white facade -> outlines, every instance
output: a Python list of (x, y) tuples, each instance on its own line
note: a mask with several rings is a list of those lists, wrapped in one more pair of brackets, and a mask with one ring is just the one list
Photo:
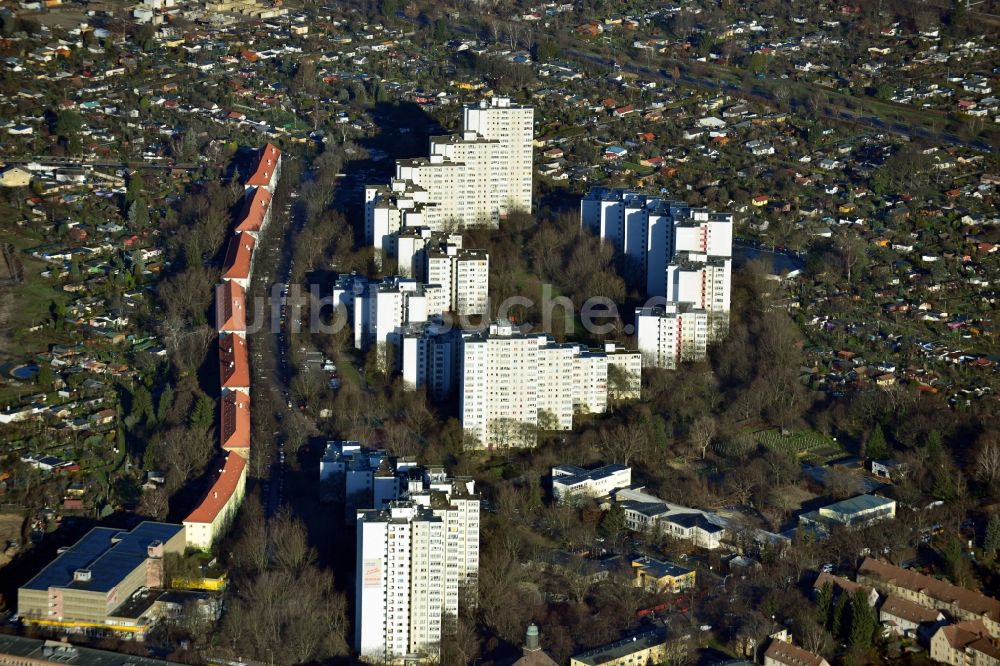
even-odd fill
[(479, 498), (472, 493), (472, 482), (441, 480), (407, 500), (392, 502), (386, 509), (362, 511), (357, 516), (357, 554), (355, 647), (364, 661), (379, 663), (401, 663), (406, 656), (434, 660), (439, 655), (442, 637), (448, 635), (448, 619), (457, 616), (463, 588), (474, 599), (478, 576), (479, 554)]
[(366, 239), (377, 249), (392, 251), (396, 234), (402, 229), (410, 227), (424, 227), (424, 210), (429, 204), (427, 191), (404, 181), (392, 180), (389, 185), (367, 185), (365, 191), (365, 223)]
[[(608, 357), (614, 354), (616, 366), (641, 370), (641, 355), (637, 352), (626, 352), (610, 346), (603, 351), (595, 351), (578, 344), (557, 344), (549, 337), (539, 334), (523, 334), (508, 322), (491, 323), (488, 334), (478, 333), (464, 338), (462, 353), (460, 407), (464, 429), (481, 447), (534, 446), (537, 430), (568, 430), (572, 428), (574, 413), (604, 413), (608, 403)], [(637, 397), (639, 388), (636, 382), (622, 398)]]
[(434, 322), (426, 324), (408, 326), (401, 332), (399, 358), (404, 386), (411, 391), (425, 388), (432, 399), (438, 402), (446, 400), (457, 391), (459, 382), (459, 371), (461, 364), (462, 332), (456, 329), (449, 329)]
[(345, 513), (348, 523), (355, 521), (357, 510), (382, 508), (390, 501), (398, 499), (411, 489), (409, 481), (411, 471), (419, 469), (417, 463), (410, 459), (393, 459), (382, 449), (364, 449), (358, 441), (329, 441), (320, 464), (320, 482), (326, 484), (325, 499), (344, 503)]
[[(353, 319), (355, 348), (365, 350), (374, 345), (384, 347), (392, 334), (405, 325), (427, 321), (432, 316), (441, 314), (447, 309), (444, 290), (438, 285), (422, 284), (413, 279), (394, 277), (369, 284), (362, 294), (353, 293)], [(346, 292), (339, 292), (341, 298), (346, 297)]]
[[(445, 569), (443, 611), (447, 617), (457, 617), (463, 595), (470, 605), (474, 605), (478, 595), (478, 587), (480, 524), (480, 499), (474, 490), (474, 481), (470, 479), (454, 479), (446, 478), (442, 469), (437, 475), (432, 470), (423, 490), (410, 493), (410, 497), (418, 504), (430, 510), (445, 523)], [(449, 628), (447, 622), (443, 631), (447, 635)]]
[(489, 316), (489, 256), (484, 250), (469, 250), (459, 250), (454, 261), (454, 276), (451, 292), (451, 310), (460, 316), (470, 316), (474, 315)]
[(496, 199), (508, 211), (515, 209), (532, 212), (533, 124), (533, 108), (512, 104), (508, 98), (494, 97), (488, 104), (484, 101), (477, 106), (469, 106), (464, 109), (463, 127), (467, 131), (473, 131), (487, 139), (500, 142), (502, 149), (499, 160), (491, 166), (497, 176), (496, 185), (486, 184), (487, 188), (497, 188)]
[(465, 250), (450, 244), (439, 249), (426, 251), (426, 273), (428, 282), (441, 285), (444, 291), (449, 310), (460, 316), (488, 315), (489, 265), (489, 254), (482, 250)]
[(624, 277), (631, 287), (644, 287), (647, 297), (665, 297), (669, 303), (686, 303), (709, 312), (709, 341), (723, 340), (728, 331), (731, 296), (731, 264), (734, 220), (732, 214), (712, 212), (702, 208), (693, 208), (682, 202), (668, 201), (628, 191), (593, 188), (581, 202), (581, 225), (612, 244), (624, 263)]
[(587, 470), (568, 464), (552, 467), (552, 477), (553, 495), (556, 501), (562, 502), (571, 497), (580, 498), (596, 498), (603, 497), (618, 489), (627, 487), (631, 485), (631, 467), (619, 464), (613, 464), (604, 466), (591, 470)]
[(405, 277), (415, 278), (421, 280), (426, 280), (426, 275), (423, 269), (426, 246), (430, 240), (430, 231), (419, 227), (414, 228), (404, 227), (396, 234), (392, 248), (397, 267), (398, 274)]
[(646, 366), (668, 369), (676, 369), (681, 362), (697, 362), (706, 358), (709, 335), (709, 318), (705, 310), (693, 308), (688, 304), (668, 303), (662, 306), (641, 308), (636, 308), (636, 324), (638, 349)]
[(515, 210), (531, 211), (533, 108), (510, 103), (509, 98), (495, 97), (464, 109), (463, 130), (460, 134), (431, 138), (429, 157), (397, 161), (395, 177), (389, 187), (370, 186), (366, 188), (366, 232), (369, 241), (377, 248), (385, 247), (384, 237), (406, 226), (425, 226), (436, 231), (452, 224), (463, 226), (485, 224), (496, 226), (500, 218)]
[(534, 429), (537, 425), (538, 413), (537, 379), (539, 374), (538, 349), (544, 342), (544, 336), (536, 335), (526, 336), (516, 332), (510, 323), (491, 324), (489, 335), (473, 336), (463, 341), (462, 380), (460, 395), (463, 429), (486, 447), (503, 446), (533, 446), (536, 440)]
[(385, 249), (396, 263), (400, 275), (414, 278), (422, 282), (444, 284), (441, 280), (429, 279), (427, 268), (427, 253), (432, 250), (447, 251), (461, 250), (463, 241), (461, 235), (433, 231), (425, 227), (415, 226), (411, 224), (403, 227), (386, 239)]
[[(528, 384), (517, 385), (519, 380), (512, 378), (514, 392), (523, 389), (533, 392), (537, 399), (537, 412), (535, 421), (539, 428), (553, 430), (571, 430), (573, 425), (574, 403), (576, 396), (575, 357), (579, 354), (582, 347), (570, 344), (551, 344), (546, 337), (536, 337), (539, 347), (537, 353), (537, 364), (535, 369), (520, 372), (529, 376)], [(501, 345), (500, 360), (500, 372), (495, 375), (500, 382), (503, 376), (503, 354)], [(533, 391), (529, 387), (533, 384)]]
[(681, 251), (666, 269), (666, 298), (669, 303), (688, 304), (695, 309), (702, 309), (707, 313), (709, 340), (714, 341), (724, 338), (728, 329), (731, 298), (732, 264), (731, 259)]
[(641, 351), (629, 351), (610, 343), (605, 343), (605, 351), (608, 361), (608, 377), (607, 388), (609, 401), (615, 401), (636, 400), (640, 398), (641, 390), (641, 373), (643, 365), (643, 357)]
[[(443, 553), (443, 523), (410, 502), (400, 502), (383, 511), (365, 511), (358, 514), (356, 543), (357, 557), (355, 647), (363, 660), (379, 663), (391, 663), (418, 652), (416, 633), (420, 633), (426, 650), (428, 642), (440, 642), (441, 588), (425, 586), (414, 600), (413, 593), (415, 587), (414, 568), (420, 569), (421, 582), (426, 582), (427, 575), (442, 576), (443, 564), (440, 560), (433, 564), (429, 563), (431, 541), (435, 542), (438, 552)], [(431, 636), (430, 616), (437, 616), (436, 630)]]
[(670, 503), (639, 488), (622, 488), (614, 491), (614, 499), (623, 508), (627, 525), (630, 530), (643, 533), (656, 532), (691, 542), (700, 548), (713, 549), (720, 548), (728, 526), (727, 521), (717, 514)]

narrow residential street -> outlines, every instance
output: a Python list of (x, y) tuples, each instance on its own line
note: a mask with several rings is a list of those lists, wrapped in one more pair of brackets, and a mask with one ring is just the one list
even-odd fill
[[(263, 503), (266, 517), (274, 516), (285, 500), (286, 456), (280, 430), (280, 423), (291, 407), (289, 354), (287, 338), (279, 324), (284, 322), (286, 315), (284, 300), (293, 268), (293, 241), (304, 223), (304, 216), (297, 205), (294, 193), (299, 183), (284, 182), (284, 186), (289, 194), (279, 202), (280, 207), (272, 211), (272, 241), (264, 250), (260, 278), (265, 286), (258, 295), (268, 299), (263, 310), (255, 316), (265, 318), (262, 327), (255, 335), (251, 351), (254, 370), (254, 392), (259, 396), (265, 391), (270, 393), (266, 403), (274, 406), (274, 413), (261, 421), (270, 424), (269, 432), (252, 432), (255, 444), (265, 442), (269, 437), (275, 446), (267, 446), (271, 458), (268, 476), (263, 480)], [(274, 316), (274, 308), (281, 308), (278, 317)]]

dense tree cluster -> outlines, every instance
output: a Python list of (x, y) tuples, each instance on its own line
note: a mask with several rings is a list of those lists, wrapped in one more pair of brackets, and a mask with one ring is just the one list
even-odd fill
[(291, 664), (315, 662), (348, 654), (348, 609), (346, 596), (335, 589), (333, 575), (317, 566), (315, 549), (310, 545), (305, 525), (285, 511), (266, 521), (257, 501), (249, 497), (244, 503), (227, 552), (231, 553), (229, 567), (232, 583), (227, 590), (226, 613), (219, 633), (211, 638), (218, 646), (235, 656), (250, 657), (262, 662), (271, 659), (277, 664)]

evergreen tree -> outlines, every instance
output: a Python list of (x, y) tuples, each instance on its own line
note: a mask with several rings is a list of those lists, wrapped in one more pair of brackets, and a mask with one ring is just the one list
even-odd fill
[(65, 328), (66, 307), (62, 302), (52, 301), (51, 300), (49, 310), (55, 330), (61, 331)]
[(192, 428), (197, 428), (202, 430), (206, 430), (211, 427), (214, 419), (215, 406), (214, 401), (205, 394), (200, 394), (189, 417), (189, 423)]
[(925, 448), (929, 461), (931, 465), (940, 465), (943, 452), (943, 444), (941, 434), (936, 430), (931, 430), (928, 434), (925, 444)]
[(39, 367), (39, 369), (35, 379), (38, 385), (46, 390), (52, 389), (53, 377), (52, 366), (46, 363), (42, 363)]
[(156, 451), (154, 446), (151, 442), (147, 441), (144, 449), (142, 463), (143, 470), (146, 471), (155, 470), (157, 462)]
[(869, 437), (866, 447), (866, 455), (869, 459), (876, 460), (883, 460), (890, 457), (891, 452), (880, 424), (876, 424)]
[(77, 113), (69, 109), (63, 109), (56, 114), (55, 127), (55, 133), (68, 141), (74, 138), (81, 129), (83, 124), (81, 116)]
[(127, 219), (131, 230), (143, 230), (149, 223), (149, 214), (148, 207), (143, 199), (140, 197), (132, 201), (128, 208)]
[(148, 423), (155, 423), (156, 417), (153, 405), (152, 397), (148, 389), (144, 385), (140, 385), (132, 392), (132, 402), (130, 414), (134, 423), (138, 423), (144, 416)]
[(996, 554), (1000, 549), (1000, 514), (993, 514), (988, 523), (984, 543), (984, 549), (989, 553)]
[[(851, 626), (849, 639), (851, 646), (869, 647), (872, 643), (877, 625), (873, 609), (868, 602), (868, 594), (864, 588), (860, 588), (854, 593), (851, 605)], [(846, 598), (846, 594), (842, 595)]]
[(145, 187), (142, 177), (139, 171), (134, 171), (129, 177), (125, 196), (126, 206), (130, 208), (132, 203), (138, 200), (144, 191)]
[(944, 565), (945, 573), (953, 584), (960, 586), (966, 586), (971, 578), (971, 564), (965, 555), (962, 542), (956, 535), (952, 534), (943, 543), (940, 550)]
[(842, 632), (846, 618), (848, 602), (848, 596), (845, 592), (841, 591), (838, 595), (836, 603), (834, 607), (831, 622), (831, 632), (838, 639), (842, 637)]
[(175, 396), (175, 392), (171, 384), (167, 384), (161, 393), (157, 407), (157, 419), (161, 422), (165, 420), (168, 413), (174, 401)]
[(619, 504), (615, 503), (611, 507), (603, 516), (598, 527), (598, 532), (612, 543), (613, 547), (617, 548), (618, 543), (627, 530), (627, 523), (624, 510)]
[(819, 591), (816, 602), (816, 618), (821, 627), (827, 627), (830, 622), (830, 614), (833, 601), (833, 584), (828, 580)]

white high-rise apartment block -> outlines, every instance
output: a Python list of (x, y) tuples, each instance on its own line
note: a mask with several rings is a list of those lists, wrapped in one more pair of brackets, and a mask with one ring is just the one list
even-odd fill
[(366, 239), (377, 249), (392, 250), (393, 236), (403, 229), (425, 227), (424, 212), (429, 202), (427, 191), (405, 181), (393, 180), (387, 185), (365, 185), (365, 227)]
[(523, 335), (508, 322), (498, 322), (490, 326), (489, 335), (474, 335), (463, 342), (462, 377), (460, 396), (463, 429), (485, 447), (502, 446), (522, 447), (535, 445), (538, 416), (538, 382), (539, 372), (538, 349), (545, 341), (544, 335)]
[(450, 629), (447, 618), (457, 618), (463, 597), (469, 606), (475, 606), (478, 596), (479, 545), (480, 527), (480, 499), (474, 490), (474, 480), (466, 478), (447, 478), (442, 468), (430, 471), (423, 490), (411, 492), (410, 497), (420, 505), (428, 508), (445, 523), (446, 568), (444, 585), (445, 589), (443, 604), (446, 621), (443, 633), (448, 634)]
[(412, 279), (393, 277), (368, 284), (366, 291), (354, 295), (353, 306), (354, 341), (356, 349), (367, 350), (373, 345), (383, 346), (389, 341), (389, 337), (400, 328), (411, 323), (425, 322), (432, 316), (441, 314), (448, 309), (443, 288), (439, 285), (420, 283)]
[(609, 390), (609, 366), (624, 370), (626, 382), (618, 382), (613, 397), (622, 399), (638, 397), (641, 356), (638, 352), (628, 352), (609, 345), (602, 351), (593, 351), (576, 344), (558, 344), (543, 334), (523, 334), (508, 322), (491, 323), (488, 333), (476, 333), (464, 337), (462, 345), (460, 408), (464, 430), (482, 447), (513, 446), (534, 446), (538, 429), (567, 430), (572, 429), (574, 413), (601, 413), (607, 410)]
[(626, 401), (639, 399), (641, 394), (641, 373), (643, 365), (643, 358), (640, 352), (627, 350), (612, 343), (605, 343), (604, 353), (607, 355), (608, 373), (607, 389), (608, 401)]
[(412, 458), (392, 458), (384, 449), (366, 449), (358, 441), (329, 441), (320, 463), (319, 475), (324, 500), (343, 502), (348, 523), (354, 523), (357, 511), (363, 509), (382, 508), (386, 503), (401, 498), (410, 491), (423, 489), (423, 471)]
[(405, 227), (384, 237), (386, 251), (396, 262), (399, 275), (427, 284), (440, 285), (444, 291), (443, 298), (447, 309), (460, 316), (487, 315), (489, 280), (489, 254), (484, 250), (462, 248), (462, 235), (431, 231), (425, 227)]
[(703, 208), (694, 208), (683, 202), (665, 200), (619, 189), (593, 188), (581, 201), (581, 225), (612, 244), (619, 255), (624, 257), (626, 265), (625, 278), (631, 286), (644, 287), (647, 296), (666, 296), (666, 268), (677, 254), (684, 252), (715, 258), (732, 258), (733, 218), (731, 214), (713, 212)]
[(366, 186), (365, 230), (367, 239), (376, 249), (386, 247), (386, 238), (407, 226), (424, 226), (438, 232), (450, 225), (497, 225), (500, 218), (515, 210), (531, 211), (533, 124), (533, 108), (514, 104), (506, 97), (496, 97), (465, 108), (463, 114), (463, 131), (459, 134), (431, 138), (429, 157), (397, 161), (395, 178), (386, 186)]
[(401, 663), (406, 655), (436, 656), (440, 649), (444, 589), (440, 583), (444, 577), (444, 522), (412, 501), (396, 501), (386, 509), (358, 512), (356, 546), (357, 552), (355, 646), (362, 660), (377, 663)]
[(464, 591), (475, 600), (479, 562), (479, 498), (475, 495), (472, 481), (444, 479), (443, 474), (437, 479), (432, 477), (428, 488), (412, 494), (410, 499), (391, 502), (386, 508), (360, 511), (357, 517), (357, 553), (355, 647), (364, 661), (393, 664), (414, 657), (432, 661), (439, 656), (442, 637), (448, 634), (448, 622), (460, 612), (459, 601)]
[(452, 245), (446, 245), (439, 249), (426, 251), (428, 282), (441, 285), (445, 293), (445, 298), (451, 311), (460, 316), (488, 315), (489, 265), (489, 255), (483, 250), (464, 250)]
[(679, 252), (667, 267), (666, 298), (668, 302), (690, 304), (693, 308), (702, 309), (706, 312), (708, 319), (710, 341), (717, 341), (726, 337), (729, 327), (732, 274), (732, 259), (691, 252)]
[(593, 188), (581, 202), (581, 225), (612, 244), (624, 261), (625, 280), (632, 286), (644, 287), (647, 297), (664, 297), (668, 303), (688, 304), (695, 309), (704, 310), (708, 318), (709, 342), (722, 340), (728, 332), (731, 294), (733, 215), (692, 207), (685, 203), (665, 200), (619, 189)]
[(349, 274), (345, 273), (338, 275), (332, 290), (333, 307), (344, 307), (346, 317), (353, 317), (354, 309), (354, 303), (357, 298), (362, 297), (367, 293), (369, 286), (373, 281), (365, 276), (353, 272)]
[(440, 232), (435, 232), (425, 227), (406, 226), (387, 238), (388, 243), (385, 248), (390, 257), (396, 261), (398, 273), (403, 276), (415, 278), (423, 282), (435, 282), (427, 277), (427, 251), (432, 250), (444, 250), (450, 248), (460, 250), (463, 246), (463, 240), (461, 234), (451, 234)]
[(636, 308), (637, 344), (645, 365), (668, 369), (676, 369), (681, 362), (690, 362), (703, 360), (706, 355), (709, 336), (709, 319), (706, 310), (694, 308), (690, 303), (668, 303), (661, 306)]
[(458, 390), (459, 370), (461, 364), (462, 340), (464, 334), (459, 330), (446, 327), (437, 322), (406, 326), (399, 337), (399, 357), (404, 387), (410, 390), (426, 389), (431, 398), (437, 402), (444, 402)]
[(465, 130), (474, 132), (488, 140), (500, 142), (499, 157), (490, 167), (494, 173), (484, 179), (484, 188), (492, 192), (493, 205), (499, 204), (501, 215), (516, 209), (530, 213), (532, 208), (533, 132), (533, 107), (511, 104), (509, 98), (495, 97), (488, 103), (484, 100), (478, 105), (464, 107), (463, 126)]

